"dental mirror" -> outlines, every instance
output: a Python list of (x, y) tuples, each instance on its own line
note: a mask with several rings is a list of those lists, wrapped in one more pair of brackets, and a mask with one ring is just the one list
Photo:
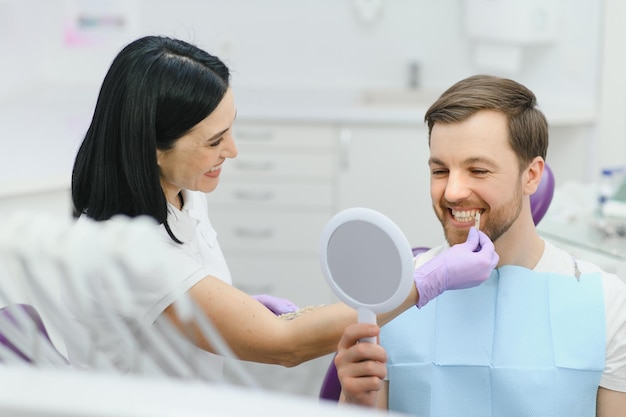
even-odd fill
[[(413, 284), (413, 257), (411, 248), (406, 237), (397, 225), (389, 218), (376, 210), (360, 207), (344, 209), (332, 217), (323, 229), (320, 241), (320, 258), (322, 271), (329, 285), (340, 300), (358, 311), (358, 321), (365, 323), (376, 323), (376, 315), (390, 311), (399, 306), (407, 297)], [(367, 338), (366, 342), (376, 343), (375, 338)]]

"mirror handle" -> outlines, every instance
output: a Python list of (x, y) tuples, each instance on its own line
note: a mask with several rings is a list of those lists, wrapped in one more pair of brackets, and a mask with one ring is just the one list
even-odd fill
[[(362, 307), (358, 307), (358, 323), (364, 323), (377, 324), (377, 318), (375, 313), (369, 309)], [(369, 337), (360, 339), (360, 342), (377, 343), (376, 337)]]

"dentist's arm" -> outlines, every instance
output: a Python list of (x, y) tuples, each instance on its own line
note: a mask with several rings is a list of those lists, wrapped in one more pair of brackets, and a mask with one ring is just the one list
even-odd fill
[[(212, 322), (236, 355), (243, 360), (292, 366), (335, 351), (346, 327), (357, 321), (356, 312), (344, 304), (338, 303), (314, 309), (292, 320), (284, 320), (278, 317), (263, 304), (234, 287), (212, 276), (207, 276), (192, 287), (189, 292), (200, 308)], [(409, 308), (425, 304), (424, 300), (432, 298), (434, 293), (431, 288), (442, 290), (474, 286), (487, 279), (497, 262), (497, 256), (489, 239), (484, 235), (476, 237), (471, 234), (468, 241), (446, 250), (418, 269), (428, 268), (426, 272), (421, 274), (402, 305), (390, 312), (377, 315), (378, 324), (382, 326)], [(192, 323), (192, 338), (198, 346), (215, 354), (214, 346), (204, 336), (200, 328)], [(190, 327), (179, 320), (174, 305), (170, 305), (164, 313), (185, 333)]]

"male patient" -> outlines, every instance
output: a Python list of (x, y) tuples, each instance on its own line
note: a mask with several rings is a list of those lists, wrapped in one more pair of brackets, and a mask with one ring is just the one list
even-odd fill
[[(493, 241), (500, 260), (490, 278), (478, 287), (446, 292), (406, 312), (380, 330), (376, 325), (356, 324), (348, 327), (339, 345), (335, 362), (342, 385), (342, 401), (388, 409), (418, 416), (468, 417), (505, 416), (626, 416), (626, 284), (592, 264), (576, 258), (541, 238), (536, 231), (531, 214), (530, 199), (541, 179), (548, 146), (548, 126), (532, 92), (519, 83), (506, 79), (480, 75), (467, 78), (453, 85), (430, 107), (425, 116), (429, 129), (431, 196), (434, 210), (443, 227), (447, 243), (417, 257), (416, 264), (420, 265), (451, 245), (465, 241), (476, 213), (480, 213), (480, 227)], [(360, 338), (380, 333), (381, 345), (357, 342)]]

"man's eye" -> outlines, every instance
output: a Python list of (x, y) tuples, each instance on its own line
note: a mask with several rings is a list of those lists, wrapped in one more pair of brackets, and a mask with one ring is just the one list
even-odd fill
[(431, 171), (431, 175), (436, 176), (441, 176), (447, 174), (447, 170), (441, 169), (434, 169)]
[(484, 175), (488, 174), (489, 171), (482, 169), (474, 169), (470, 171), (475, 175)]

